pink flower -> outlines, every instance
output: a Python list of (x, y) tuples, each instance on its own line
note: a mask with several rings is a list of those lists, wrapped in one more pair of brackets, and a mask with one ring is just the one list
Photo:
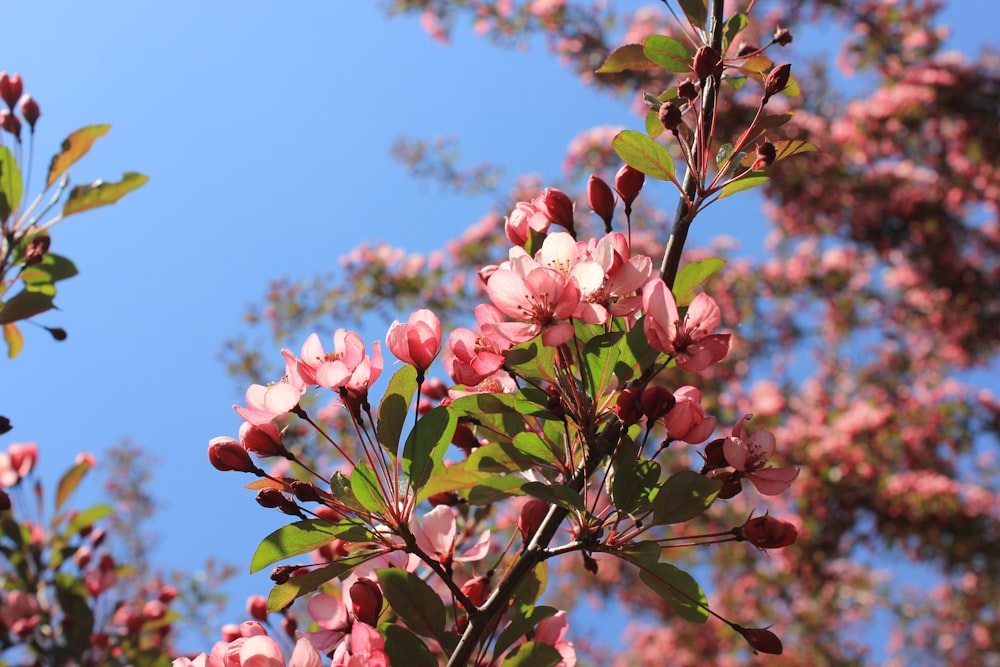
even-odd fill
[(331, 667), (389, 667), (388, 657), (384, 650), (384, 640), (375, 628), (359, 622), (354, 624), (348, 642), (341, 643), (337, 648), (332, 657)]
[(6, 453), (0, 451), (0, 487), (10, 487), (15, 485), (31, 471), (37, 462), (38, 452), (36, 443), (12, 443)]
[(394, 355), (403, 362), (413, 366), (422, 374), (431, 364), (439, 351), (442, 339), (442, 328), (438, 318), (431, 310), (421, 309), (411, 314), (406, 325), (394, 320), (387, 334), (386, 343)]
[(296, 407), (301, 397), (308, 388), (308, 384), (299, 373), (298, 361), (290, 350), (282, 348), (281, 353), (286, 362), (285, 373), (281, 380), (267, 386), (256, 384), (251, 385), (246, 392), (247, 407), (233, 406), (237, 413), (246, 421), (254, 425), (262, 425), (270, 422), (277, 417), (286, 414)]
[(575, 667), (577, 658), (573, 644), (563, 639), (568, 630), (567, 611), (560, 611), (555, 614), (539, 622), (535, 629), (534, 640), (539, 643), (550, 645), (558, 651), (563, 659), (555, 667)]
[(486, 556), (489, 547), (490, 531), (485, 531), (477, 542), (460, 556), (455, 557), (454, 552), (456, 545), (457, 529), (454, 511), (446, 505), (439, 505), (425, 515), (419, 522), (412, 518), (410, 527), (418, 546), (427, 554), (444, 564), (454, 561), (467, 562), (480, 560)]
[(762, 495), (777, 495), (786, 490), (799, 473), (798, 467), (767, 468), (765, 465), (776, 449), (775, 439), (769, 431), (761, 429), (749, 436), (746, 432), (743, 424), (753, 416), (745, 415), (733, 428), (732, 435), (724, 440), (723, 447), (726, 462), (748, 479)]
[(573, 274), (581, 288), (582, 302), (574, 315), (590, 323), (604, 324), (610, 316), (629, 316), (641, 308), (642, 298), (636, 294), (653, 277), (652, 259), (643, 255), (632, 256), (626, 238), (620, 233), (615, 232), (606, 235), (599, 240), (588, 245), (588, 259), (575, 266)]
[(471, 386), (477, 384), (500, 369), (504, 362), (503, 352), (511, 347), (511, 342), (492, 333), (487, 326), (504, 321), (503, 313), (493, 305), (481, 304), (476, 307), (475, 312), (479, 328), (479, 334), (467, 328), (459, 328), (452, 331), (449, 337), (449, 349), (453, 355), (445, 359), (445, 365), (449, 374), (456, 383)]
[(645, 311), (644, 329), (651, 345), (662, 352), (675, 356), (679, 367), (689, 371), (699, 371), (724, 359), (731, 346), (731, 336), (727, 334), (709, 335), (721, 324), (721, 313), (715, 300), (704, 294), (699, 294), (690, 305), (682, 323), (679, 316), (675, 299), (663, 281), (657, 278), (647, 283), (643, 291), (643, 307)]
[(505, 221), (505, 231), (508, 238), (514, 245), (524, 247), (530, 237), (531, 231), (544, 233), (549, 229), (550, 219), (537, 205), (538, 199), (529, 202), (520, 202), (515, 205), (515, 209)]
[(709, 437), (715, 429), (717, 421), (715, 417), (707, 417), (701, 405), (701, 392), (693, 386), (684, 386), (674, 392), (675, 404), (663, 418), (663, 424), (667, 429), (669, 437), (692, 444), (702, 443)]
[(5, 600), (0, 603), (0, 627), (6, 628), (13, 634), (23, 639), (31, 635), (41, 619), (39, 603), (34, 595), (16, 589), (9, 592)]
[[(523, 253), (518, 254), (511, 250), (512, 257), (492, 274), (487, 285), (487, 291), (491, 299), (500, 311), (519, 321), (491, 324), (492, 331), (515, 343), (528, 341), (541, 333), (543, 345), (558, 346), (573, 337), (573, 325), (566, 320), (572, 316), (580, 301), (580, 289), (576, 281), (566, 273), (542, 265), (537, 261)], [(551, 262), (559, 262), (556, 258), (547, 258)]]
[(303, 633), (315, 649), (324, 654), (328, 654), (341, 644), (343, 639), (351, 629), (351, 622), (345, 603), (338, 598), (321, 593), (314, 596), (310, 601), (307, 608), (310, 615), (319, 627), (320, 631)]

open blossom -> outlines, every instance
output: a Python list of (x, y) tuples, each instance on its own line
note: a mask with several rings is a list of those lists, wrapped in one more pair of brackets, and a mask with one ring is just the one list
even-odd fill
[(246, 421), (253, 425), (260, 425), (268, 423), (294, 409), (308, 388), (308, 384), (299, 373), (298, 361), (290, 350), (282, 348), (281, 353), (286, 363), (285, 374), (279, 381), (266, 386), (257, 384), (250, 385), (246, 393), (247, 407), (233, 406), (237, 413)]
[(444, 565), (453, 561), (469, 562), (483, 559), (489, 551), (490, 531), (484, 531), (479, 540), (460, 556), (455, 556), (457, 529), (454, 512), (449, 506), (439, 505), (423, 516), (421, 520), (411, 519), (411, 530), (419, 547), (426, 553)]
[(682, 322), (680, 318), (674, 296), (663, 281), (657, 278), (647, 283), (643, 291), (643, 305), (645, 313), (644, 328), (650, 343), (654, 348), (676, 357), (678, 367), (690, 371), (699, 371), (724, 359), (731, 346), (731, 334), (710, 334), (721, 324), (721, 312), (715, 300), (704, 294), (699, 294), (691, 303)]
[(504, 362), (503, 352), (511, 347), (511, 342), (488, 330), (488, 325), (503, 322), (504, 316), (500, 310), (489, 304), (480, 304), (474, 309), (479, 327), (478, 333), (466, 328), (458, 328), (452, 331), (449, 337), (449, 347), (451, 354), (444, 362), (449, 374), (456, 383), (471, 386), (476, 385), (500, 369)]
[(534, 637), (535, 642), (549, 645), (556, 649), (563, 659), (555, 667), (574, 667), (577, 661), (575, 649), (572, 643), (563, 639), (568, 629), (567, 611), (560, 611), (553, 615), (544, 619), (536, 626)]
[(389, 659), (384, 650), (385, 641), (376, 629), (363, 623), (358, 622), (354, 624), (348, 639), (337, 647), (332, 657), (331, 667), (389, 667)]
[(423, 372), (430, 366), (439, 351), (442, 338), (442, 327), (438, 318), (431, 310), (421, 309), (412, 313), (406, 324), (394, 321), (387, 334), (386, 341), (389, 348), (397, 358)]
[(514, 245), (522, 247), (526, 244), (532, 231), (544, 233), (548, 230), (551, 220), (536, 204), (536, 200), (531, 202), (520, 202), (515, 205), (515, 209), (505, 221), (505, 231), (508, 238)]
[[(572, 316), (580, 302), (580, 289), (575, 279), (566, 273), (543, 265), (536, 259), (514, 249), (509, 260), (502, 265), (490, 276), (486, 290), (499, 311), (519, 321), (490, 324), (492, 331), (516, 343), (530, 340), (541, 333), (543, 345), (556, 347), (573, 337), (573, 325), (566, 320)], [(542, 255), (549, 263), (558, 263), (558, 258)], [(549, 238), (560, 236), (556, 233), (545, 240), (548, 244)]]
[(680, 388), (674, 393), (675, 403), (663, 418), (663, 423), (671, 438), (693, 444), (704, 442), (714, 432), (716, 425), (716, 417), (707, 417), (701, 405), (701, 393), (697, 388), (688, 385)]
[(374, 342), (372, 346), (372, 357), (367, 356), (363, 341), (357, 333), (341, 328), (336, 331), (333, 336), (334, 348), (329, 353), (325, 350), (317, 334), (311, 334), (302, 346), (300, 357), (297, 361), (297, 370), (305, 382), (326, 388), (335, 389), (346, 388), (357, 396), (366, 395), (368, 387), (379, 377), (383, 364), (379, 341)]
[(732, 435), (723, 441), (723, 450), (726, 462), (748, 479), (762, 495), (777, 495), (785, 491), (799, 474), (799, 469), (792, 467), (764, 467), (775, 451), (776, 445), (773, 435), (765, 429), (760, 429), (751, 435), (746, 433), (745, 424), (753, 415), (745, 415), (733, 428)]
[(351, 621), (347, 607), (343, 601), (330, 595), (320, 593), (315, 595), (310, 601), (307, 608), (310, 615), (319, 627), (319, 631), (303, 633), (303, 637), (307, 639), (315, 649), (324, 654), (329, 654), (340, 644), (351, 628)]
[(632, 256), (627, 240), (621, 233), (613, 232), (596, 241), (592, 240), (586, 247), (586, 260), (580, 262), (573, 272), (581, 289), (581, 302), (575, 315), (590, 323), (603, 324), (612, 316), (630, 316), (641, 307), (642, 298), (638, 293), (651, 278), (653, 274), (652, 259), (643, 255)]

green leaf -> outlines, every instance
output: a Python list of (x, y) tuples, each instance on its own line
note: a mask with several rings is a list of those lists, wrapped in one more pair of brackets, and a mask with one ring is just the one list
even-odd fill
[(75, 515), (69, 523), (66, 529), (66, 535), (73, 535), (77, 533), (85, 527), (93, 525), (97, 521), (114, 513), (114, 508), (106, 504), (100, 504), (91, 507)]
[(422, 639), (415, 634), (400, 625), (386, 624), (383, 629), (385, 636), (385, 651), (388, 656), (390, 665), (405, 665), (415, 667), (438, 667), (439, 663)]
[(650, 68), (655, 64), (646, 57), (643, 44), (626, 44), (615, 49), (595, 73), (617, 73), (625, 71), (642, 71)]
[(318, 588), (329, 581), (351, 570), (359, 564), (358, 562), (345, 563), (340, 561), (305, 573), (290, 577), (286, 583), (274, 586), (269, 593), (267, 602), (268, 606), (268, 611), (273, 613), (282, 611), (296, 599)]
[[(81, 662), (84, 654), (91, 646), (91, 637), (94, 627), (95, 617), (88, 601), (88, 597), (84, 588), (82, 579), (78, 579), (67, 573), (62, 572), (57, 574), (55, 582), (56, 596), (62, 614), (67, 618), (72, 619), (72, 623), (62, 625), (61, 629), (63, 633), (62, 639), (64, 646), (74, 658)], [(73, 661), (57, 660), (56, 664), (68, 664)]]
[(398, 568), (376, 570), (378, 581), (384, 595), (393, 611), (406, 623), (410, 630), (422, 636), (439, 637), (444, 633), (446, 618), (446, 609), (441, 599), (430, 586), (416, 575)]
[(557, 419), (556, 415), (552, 413), (549, 407), (550, 398), (549, 394), (542, 390), (531, 386), (527, 386), (517, 391), (513, 396), (514, 400), (513, 408), (519, 415), (526, 416), (537, 416), (549, 419)]
[(644, 330), (643, 317), (635, 322), (625, 337), (623, 346), (619, 354), (620, 358), (615, 370), (621, 381), (628, 381), (640, 368), (645, 369), (650, 361), (658, 354), (650, 345)]
[(94, 142), (99, 138), (107, 133), (111, 126), (106, 124), (84, 127), (72, 133), (63, 141), (61, 152), (54, 156), (50, 164), (46, 187), (50, 187), (73, 164), (89, 151)]
[(6, 323), (2, 325), (3, 329), (3, 337), (8, 349), (8, 358), (13, 359), (19, 354), (23, 347), (24, 340), (23, 335), (15, 324), (11, 323)]
[(548, 576), (546, 561), (542, 561), (535, 566), (525, 577), (518, 586), (514, 592), (513, 599), (523, 606), (529, 606), (534, 605), (544, 592), (547, 586)]
[(250, 572), (255, 573), (276, 562), (290, 557), (312, 551), (329, 542), (334, 537), (333, 526), (326, 520), (310, 519), (293, 523), (279, 528), (266, 537), (257, 548), (251, 560)]
[(430, 478), (433, 472), (443, 470), (443, 457), (452, 440), (457, 424), (457, 416), (445, 406), (438, 406), (423, 415), (414, 426), (407, 438), (403, 450), (403, 468), (414, 490), (419, 491)]
[(12, 152), (5, 146), (0, 145), (0, 222), (6, 222), (20, 205), (23, 194), (23, 184), (20, 169)]
[(543, 465), (558, 466), (560, 462), (560, 458), (554, 450), (550, 443), (534, 432), (525, 431), (515, 435), (512, 442), (515, 449), (539, 463)]
[(341, 502), (348, 507), (354, 510), (363, 512), (366, 508), (355, 498), (350, 479), (342, 473), (338, 471), (331, 476), (330, 483), (331, 493)]
[(658, 524), (673, 524), (688, 521), (702, 514), (713, 502), (722, 486), (722, 481), (711, 479), (692, 470), (683, 470), (671, 476), (659, 489), (654, 499), (654, 522)]
[(725, 46), (733, 43), (738, 34), (749, 25), (749, 20), (746, 15), (739, 13), (734, 13), (726, 22), (724, 28), (724, 45), (723, 52), (727, 51)]
[(770, 178), (759, 171), (755, 171), (737, 180), (729, 182), (721, 188), (721, 192), (718, 199), (722, 199), (737, 193), (751, 189), (759, 186), (766, 182)]
[(24, 289), (6, 302), (0, 310), (0, 325), (30, 318), (54, 308), (53, 296), (39, 291), (32, 291)]
[(510, 394), (487, 394), (477, 393), (457, 398), (447, 406), (458, 417), (467, 416), (478, 417), (484, 414), (500, 414), (510, 411), (514, 405), (514, 396)]
[(436, 494), (444, 492), (452, 492), (467, 491), (491, 477), (490, 473), (473, 470), (467, 467), (467, 459), (444, 468), (441, 472), (434, 474), (420, 490), (416, 497), (418, 503)]
[(694, 290), (712, 275), (725, 266), (725, 261), (718, 258), (708, 258), (703, 260), (688, 263), (682, 267), (678, 273), (672, 290), (678, 306), (688, 305), (695, 298)]
[(506, 366), (516, 374), (530, 380), (554, 382), (553, 371), (555, 364), (555, 349), (541, 344), (540, 337), (514, 346), (505, 354)]
[(708, 19), (708, 0), (678, 0), (681, 7), (691, 24), (697, 28), (704, 28)]
[(651, 177), (662, 180), (675, 182), (673, 161), (668, 150), (645, 134), (630, 130), (623, 130), (612, 140), (612, 147), (621, 159), (634, 168)]
[(584, 501), (580, 494), (567, 486), (552, 486), (539, 482), (526, 482), (521, 487), (522, 491), (530, 495), (569, 510), (585, 511)]
[(615, 553), (625, 559), (639, 566), (644, 566), (657, 563), (662, 550), (661, 546), (657, 543), (653, 541), (639, 541), (641, 542), (627, 544)]
[(78, 274), (78, 270), (73, 262), (66, 258), (52, 253), (46, 253), (40, 263), (24, 268), (21, 273), (21, 279), (28, 285), (39, 283), (52, 283), (67, 279)]
[(491, 443), (475, 449), (469, 456), (466, 466), (468, 470), (483, 473), (515, 473), (531, 469), (537, 464), (536, 459), (526, 453), (521, 451), (511, 443), (501, 442), (497, 443)]
[(416, 376), (417, 372), (413, 366), (405, 365), (396, 372), (391, 379), (378, 409), (377, 437), (383, 448), (395, 457), (398, 449), (403, 427), (409, 412), (409, 406), (417, 388)]
[(532, 641), (517, 646), (502, 663), (500, 667), (553, 667), (562, 661), (562, 657), (556, 649), (550, 645)]
[(624, 514), (635, 515), (641, 514), (648, 510), (657, 491), (661, 470), (660, 466), (654, 461), (646, 460), (638, 460), (619, 456), (616, 460), (614, 477), (611, 490), (612, 499), (616, 508)]
[(694, 55), (687, 46), (675, 39), (660, 35), (654, 35), (646, 38), (643, 44), (643, 50), (647, 59), (670, 72), (681, 73), (690, 73)]
[(535, 607), (528, 605), (515, 606), (511, 619), (511, 623), (500, 633), (494, 648), (494, 660), (511, 646), (515, 641), (528, 633), (541, 621), (556, 614), (558, 610), (549, 606), (541, 606)]
[(585, 377), (587, 388), (591, 396), (596, 398), (602, 396), (612, 385), (616, 385), (618, 381), (615, 375), (615, 369), (621, 353), (621, 347), (619, 343), (624, 336), (623, 332), (609, 332), (595, 337), (588, 341), (584, 346), (583, 354)]
[(110, 183), (99, 181), (86, 185), (80, 185), (73, 188), (63, 207), (62, 213), (63, 217), (99, 207), (114, 204), (127, 194), (143, 185), (148, 181), (150, 177), (134, 172), (125, 172), (121, 181)]
[(66, 501), (76, 489), (84, 476), (89, 471), (91, 464), (85, 460), (69, 469), (61, 478), (57, 486), (55, 505), (56, 512), (58, 512)]
[(686, 620), (697, 623), (704, 623), (708, 617), (706, 596), (693, 577), (676, 567), (666, 563), (641, 565), (640, 577), (645, 584), (665, 601), (673, 611)]
[(469, 505), (479, 506), (492, 504), (513, 496), (525, 495), (521, 489), (524, 479), (518, 476), (501, 476), (497, 475), (485, 479), (470, 490), (468, 497)]
[(378, 478), (367, 462), (362, 460), (357, 463), (350, 477), (352, 493), (359, 503), (368, 511), (377, 514), (382, 512), (387, 506)]

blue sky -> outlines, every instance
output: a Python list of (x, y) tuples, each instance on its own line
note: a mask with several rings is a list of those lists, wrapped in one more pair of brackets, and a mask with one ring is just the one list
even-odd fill
[[(582, 129), (598, 124), (639, 125), (624, 105), (581, 88), (572, 75), (536, 46), (525, 52), (500, 50), (462, 30), (448, 48), (430, 40), (411, 17), (390, 21), (370, 2), (301, 2), (279, 12), (274, 3), (137, 2), (116, 1), (96, 3), (11, 3), (5, 7), (0, 69), (20, 73), (42, 110), (36, 147), (36, 182), (63, 138), (78, 126), (108, 122), (114, 127), (71, 172), (77, 184), (100, 178), (116, 181), (125, 170), (143, 171), (152, 181), (117, 206), (72, 218), (54, 230), (53, 251), (72, 258), (82, 273), (59, 287), (59, 312), (42, 316), (43, 323), (67, 328), (69, 340), (56, 344), (42, 331), (26, 326), (27, 347), (18, 359), (3, 362), (4, 386), (0, 409), (16, 426), (0, 444), (30, 440), (39, 443), (43, 476), (50, 486), (79, 450), (96, 452), (127, 437), (159, 457), (153, 492), (161, 501), (156, 556), (162, 567), (195, 567), (211, 555), (245, 566), (258, 541), (283, 519), (257, 507), (242, 486), (250, 478), (213, 471), (205, 456), (207, 441), (215, 435), (234, 435), (241, 421), (229, 407), (243, 397), (216, 357), (224, 341), (240, 331), (242, 310), (262, 295), (270, 278), (282, 275), (307, 277), (335, 266), (338, 258), (363, 240), (382, 238), (412, 250), (431, 250), (486, 211), (488, 199), (457, 197), (409, 180), (388, 153), (396, 136), (458, 135), (468, 163), (489, 159), (511, 175), (532, 171), (558, 178), (566, 144)], [(987, 39), (984, 17), (965, 17), (956, 10), (946, 15), (959, 19), (952, 42), (970, 52)], [(268, 579), (246, 575), (233, 588), (236, 610), (248, 592), (267, 593)], [(649, 3), (617, 2), (623, 9)]]

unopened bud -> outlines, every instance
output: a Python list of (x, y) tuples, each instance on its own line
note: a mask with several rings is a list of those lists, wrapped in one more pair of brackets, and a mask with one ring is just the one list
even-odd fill
[(439, 401), (448, 395), (448, 386), (439, 378), (428, 378), (421, 386), (421, 393), (430, 399)]
[(45, 234), (38, 234), (29, 241), (25, 250), (25, 255), (24, 262), (25, 266), (32, 266), (41, 263), (48, 252), (51, 242), (51, 238)]
[(724, 449), (725, 439), (717, 439), (708, 443), (705, 447), (704, 455), (705, 463), (701, 472), (704, 474), (717, 469), (728, 467), (728, 463), (725, 458)]
[(769, 98), (785, 89), (787, 87), (790, 75), (791, 64), (783, 64), (774, 68), (770, 71), (765, 79), (764, 86), (764, 95), (763, 102), (766, 103)]
[(756, 146), (756, 151), (757, 157), (752, 168), (755, 170), (771, 165), (776, 159), (776, 148), (774, 144), (766, 140)]
[(427, 498), (428, 503), (435, 507), (439, 505), (452, 506), (459, 504), (460, 500), (459, 496), (453, 491), (445, 491), (433, 495)]
[(708, 46), (702, 46), (697, 51), (694, 58), (693, 68), (696, 75), (701, 82), (716, 73), (717, 68), (721, 65), (721, 59), (718, 51)]
[(297, 620), (293, 617), (285, 616), (281, 622), (282, 628), (288, 637), (295, 639), (298, 625)]
[(22, 115), (32, 131), (33, 132), (37, 121), (41, 114), (38, 103), (29, 94), (22, 97), (19, 105)]
[(457, 426), (452, 437), (452, 443), (464, 451), (467, 456), (475, 449), (479, 447), (480, 443), (469, 426), (460, 423)]
[(4, 434), (12, 430), (12, 425), (9, 419), (4, 416), (0, 416), (0, 435)]
[(143, 618), (149, 621), (159, 620), (165, 617), (167, 613), (167, 609), (164, 603), (158, 599), (146, 602), (143, 607), (142, 614)]
[(519, 516), (517, 523), (523, 542), (527, 545), (531, 540), (537, 531), (548, 512), (550, 507), (549, 503), (540, 499), (532, 499), (524, 505)]
[(783, 47), (789, 45), (793, 40), (792, 35), (789, 29), (778, 27), (773, 37), (773, 42), (778, 44)]
[(661, 104), (657, 114), (660, 121), (666, 130), (671, 132), (675, 132), (682, 121), (682, 116), (680, 108), (668, 101)]
[(761, 549), (774, 549), (786, 547), (794, 543), (797, 539), (797, 528), (790, 522), (765, 515), (749, 519), (743, 526), (733, 529), (733, 533), (739, 538), (747, 541)]
[(549, 187), (544, 189), (541, 195), (535, 202), (538, 207), (551, 222), (558, 224), (571, 232), (574, 230), (573, 207), (573, 202), (565, 193), (558, 189)]
[(274, 423), (268, 423), (260, 425), (252, 425), (248, 422), (244, 422), (239, 431), (239, 440), (246, 450), (261, 457), (284, 456), (288, 453), (282, 442), (280, 431)]
[(0, 98), (2, 98), (8, 107), (12, 109), (20, 98), (23, 91), (23, 82), (21, 76), (17, 73), (9, 75), (5, 72), (0, 72)]
[(646, 388), (642, 393), (640, 400), (642, 410), (647, 419), (649, 424), (651, 424), (665, 415), (674, 407), (676, 400), (672, 392), (664, 387), (652, 385)]
[(619, 395), (615, 408), (615, 412), (621, 421), (627, 425), (638, 423), (643, 414), (642, 406), (640, 402), (642, 391), (639, 387), (632, 386), (624, 389)]
[(644, 184), (645, 178), (645, 174), (627, 164), (617, 172), (615, 179), (615, 187), (626, 208), (626, 212), (629, 212), (632, 204), (640, 192)]
[(598, 574), (598, 563), (593, 557), (588, 554), (584, 553), (583, 558), (584, 566), (585, 570), (595, 575)]
[(158, 599), (165, 604), (168, 604), (176, 598), (178, 593), (176, 587), (169, 585), (165, 585), (160, 588), (158, 595)]
[(783, 651), (783, 647), (779, 638), (772, 632), (764, 628), (757, 629), (751, 628), (744, 628), (735, 624), (733, 628), (743, 636), (755, 653), (757, 652), (775, 655), (781, 655)]
[(21, 121), (13, 114), (5, 110), (0, 112), (0, 127), (16, 137), (20, 142), (21, 128)]
[(694, 100), (698, 94), (696, 83), (689, 78), (686, 78), (678, 84), (677, 90), (680, 97), (689, 100)]
[(286, 583), (295, 571), (299, 569), (299, 565), (282, 565), (274, 568), (270, 575), (270, 579), (277, 584), (281, 584)]
[(461, 586), (461, 590), (472, 603), (478, 607), (485, 603), (489, 589), (489, 579), (484, 576), (478, 576), (471, 579)]
[(352, 607), (356, 620), (371, 626), (376, 626), (382, 608), (383, 596), (378, 584), (368, 579), (359, 579), (350, 588)]
[(290, 484), (292, 492), (299, 501), (306, 502), (320, 502), (320, 496), (317, 487), (310, 483), (302, 481), (295, 481)]
[(265, 508), (277, 508), (281, 507), (289, 501), (278, 488), (268, 487), (260, 490), (255, 498), (256, 502), (261, 506)]
[(247, 601), (247, 611), (248, 615), (255, 620), (262, 622), (266, 621), (268, 613), (267, 602), (265, 598), (259, 595), (251, 595)]
[(66, 340), (68, 336), (66, 330), (60, 327), (45, 327), (45, 328), (53, 338), (55, 340), (60, 342)]
[(592, 173), (588, 183), (588, 202), (593, 212), (599, 216), (605, 223), (606, 232), (611, 232), (615, 206), (615, 199), (614, 194), (609, 185), (603, 179)]
[(217, 470), (222, 471), (257, 472), (259, 470), (252, 462), (245, 448), (238, 442), (231, 438), (223, 436), (212, 439), (209, 444), (208, 454), (211, 463)]

